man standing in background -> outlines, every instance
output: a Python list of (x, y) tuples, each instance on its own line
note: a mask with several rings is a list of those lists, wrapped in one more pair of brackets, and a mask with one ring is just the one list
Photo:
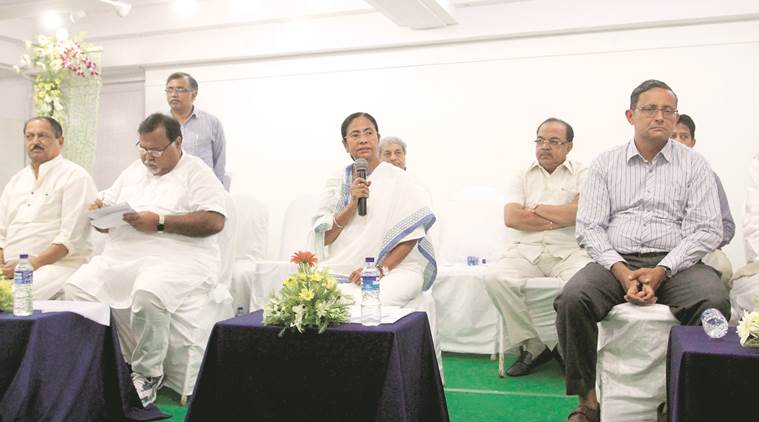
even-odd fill
[(404, 170), (406, 170), (406, 164), (405, 160), (406, 156), (406, 143), (401, 138), (394, 136), (386, 136), (388, 137), (383, 137), (380, 143), (380, 159)]
[(165, 90), (171, 114), (181, 125), (183, 150), (189, 154), (196, 156), (209, 165), (218, 179), (224, 184), (226, 147), (223, 128), (218, 118), (197, 108), (194, 104), (198, 91), (198, 82), (190, 75), (183, 72), (175, 72), (168, 77)]

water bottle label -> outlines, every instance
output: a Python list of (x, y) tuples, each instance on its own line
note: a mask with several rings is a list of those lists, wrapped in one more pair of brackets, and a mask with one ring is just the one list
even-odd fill
[(379, 290), (378, 276), (374, 275), (361, 275), (362, 290)]
[(14, 274), (15, 281), (14, 279), (15, 284), (32, 284), (33, 275), (33, 271), (16, 271)]

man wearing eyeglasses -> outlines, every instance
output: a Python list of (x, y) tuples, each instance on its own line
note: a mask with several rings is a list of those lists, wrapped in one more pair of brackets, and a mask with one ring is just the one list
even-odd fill
[(591, 260), (575, 241), (575, 219), (580, 189), (586, 174), (586, 168), (578, 162), (566, 159), (573, 146), (573, 129), (567, 122), (554, 118), (549, 118), (539, 125), (534, 143), (536, 160), (515, 175), (508, 186), (504, 211), (504, 223), (510, 230), (512, 243), (503, 256), (490, 268), (486, 278), (486, 289), (504, 322), (506, 348), (520, 347), (520, 356), (507, 371), (508, 376), (525, 376), (553, 358), (560, 359), (558, 353), (551, 351), (540, 339), (527, 308), (524, 290), (528, 279), (542, 277), (556, 277), (564, 283)]
[(184, 151), (199, 158), (209, 166), (220, 181), (224, 184), (226, 143), (223, 128), (218, 118), (193, 106), (198, 92), (198, 82), (190, 75), (183, 72), (177, 72), (171, 74), (167, 79), (165, 90), (171, 116), (181, 123), (183, 146)]
[(112, 228), (104, 251), (79, 269), (65, 284), (65, 296), (71, 300), (97, 301), (109, 304), (113, 309), (131, 309), (131, 324), (119, 330), (130, 330), (136, 342), (132, 356), (126, 357), (132, 366), (134, 384), (144, 405), (152, 404), (163, 377), (163, 360), (167, 353), (170, 323), (196, 325), (182, 320), (186, 304), (196, 303), (216, 287), (221, 266), (219, 246), (215, 235), (224, 228), (227, 214), (224, 189), (212, 172), (199, 158), (183, 153), (180, 124), (171, 117), (157, 113), (149, 116), (139, 125), (138, 159), (121, 174), (110, 188), (101, 193), (102, 197), (93, 204), (94, 208), (127, 202), (136, 212), (124, 214), (123, 219), (126, 224)]
[(725, 287), (714, 270), (700, 262), (702, 257), (719, 246), (723, 235), (716, 184), (707, 161), (695, 151), (670, 139), (677, 117), (677, 97), (669, 85), (657, 80), (647, 80), (633, 90), (626, 116), (634, 131), (633, 140), (602, 153), (593, 160), (580, 198), (577, 216), (577, 241), (594, 260), (571, 278), (555, 301), (560, 348), (566, 365), (566, 393), (579, 396), (579, 406), (570, 413), (569, 421), (598, 421), (600, 416), (599, 404), (595, 394), (598, 323), (616, 305), (626, 302), (642, 306), (659, 303), (668, 305), (672, 313), (682, 324), (699, 325), (701, 312), (708, 308), (717, 308), (729, 318), (730, 307)]
[(48, 300), (59, 296), (65, 281), (75, 270), (87, 260), (91, 251), (89, 243), (89, 225), (87, 206), (97, 195), (93, 178), (81, 167), (60, 155), (65, 141), (60, 123), (51, 117), (34, 117), (24, 124), (25, 150), (31, 163), (11, 178), (0, 196), (0, 274), (12, 279), (20, 254), (29, 254), (31, 264), (34, 269), (33, 295), (35, 300)]

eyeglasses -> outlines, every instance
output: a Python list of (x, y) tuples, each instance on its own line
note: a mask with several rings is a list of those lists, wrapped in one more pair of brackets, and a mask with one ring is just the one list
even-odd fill
[(135, 145), (140, 155), (149, 155), (155, 158), (160, 158), (168, 148), (174, 142), (172, 139), (168, 145), (163, 148), (159, 149), (146, 149), (140, 146), (138, 141)]
[(655, 106), (645, 106), (637, 108), (642, 114), (648, 117), (652, 117), (656, 116), (657, 112), (661, 111), (663, 117), (668, 118), (673, 117), (677, 110), (669, 107), (665, 107), (659, 108)]
[(190, 92), (191, 90), (187, 88), (181, 87), (166, 87), (164, 90), (165, 92), (170, 94), (171, 93), (175, 92), (179, 94), (184, 94)]
[(358, 141), (364, 137), (370, 137), (374, 135), (375, 135), (375, 131), (371, 129), (367, 129), (363, 132), (358, 132), (358, 131), (348, 134), (347, 138), (348, 138), (354, 141)]
[(563, 141), (557, 138), (552, 138), (547, 140), (542, 138), (537, 138), (539, 139), (534, 140), (535, 146), (538, 147), (544, 144), (548, 144), (549, 146), (554, 147), (566, 144), (572, 142), (570, 141)]

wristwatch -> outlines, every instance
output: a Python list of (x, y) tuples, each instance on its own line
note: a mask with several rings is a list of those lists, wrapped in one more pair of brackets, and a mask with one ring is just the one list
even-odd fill
[(163, 233), (165, 229), (165, 216), (159, 214), (159, 220), (156, 229), (158, 233)]

